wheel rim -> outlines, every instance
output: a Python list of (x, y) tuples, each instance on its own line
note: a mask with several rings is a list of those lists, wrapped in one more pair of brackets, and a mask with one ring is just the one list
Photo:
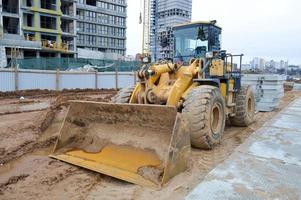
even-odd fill
[(254, 104), (252, 98), (248, 98), (247, 107), (247, 113), (249, 117), (253, 117), (254, 109)]
[(221, 106), (220, 104), (216, 104), (212, 107), (211, 114), (211, 128), (212, 132), (216, 135), (219, 134), (220, 131), (222, 126), (222, 121), (223, 117), (222, 116), (222, 111)]

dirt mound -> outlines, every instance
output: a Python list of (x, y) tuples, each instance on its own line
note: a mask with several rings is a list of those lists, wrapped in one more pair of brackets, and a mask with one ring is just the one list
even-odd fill
[[(61, 122), (66, 112), (68, 105), (68, 100), (80, 100), (93, 101), (108, 102), (115, 93), (109, 92), (104, 94), (100, 93), (97, 95), (87, 95), (86, 92), (94, 91), (96, 90), (84, 90), (83, 93), (77, 93), (73, 94), (74, 90), (70, 91), (67, 91), (67, 93), (59, 94), (47, 109), (39, 110), (33, 110), (13, 112), (7, 114), (15, 115), (18, 117), (17, 113), (31, 112), (35, 111), (36, 116), (25, 122), (29, 125), (25, 126), (22, 122), (22, 126), (16, 124), (15, 127), (7, 127), (8, 131), (2, 135), (4, 140), (8, 137), (12, 137), (15, 132), (19, 133), (27, 129), (26, 135), (20, 137), (23, 141), (21, 141), (14, 146), (7, 148), (1, 148), (0, 163), (6, 163), (12, 160), (22, 156), (25, 154), (30, 153), (38, 149), (47, 147), (54, 144), (56, 139), (57, 135), (52, 135), (41, 140), (38, 140), (49, 127), (53, 122), (60, 111), (61, 113)], [(23, 103), (29, 105), (40, 100), (28, 100)], [(18, 104), (15, 100), (11, 102), (8, 102), (9, 105)], [(18, 140), (18, 136), (16, 136), (15, 140)], [(0, 139), (2, 139), (1, 134), (0, 135)], [(5, 114), (1, 115), (5, 117)], [(5, 132), (5, 129), (2, 131)], [(58, 135), (58, 129), (57, 132)], [(13, 138), (10, 139), (13, 140)]]

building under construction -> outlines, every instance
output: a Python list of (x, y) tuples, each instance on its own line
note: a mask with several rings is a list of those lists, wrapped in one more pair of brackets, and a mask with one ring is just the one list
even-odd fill
[(0, 67), (6, 66), (12, 58), (67, 57), (76, 57), (77, 51), (77, 47), (111, 53), (125, 54), (126, 26), (125, 22), (126, 16), (126, 0), (112, 0), (108, 1), (88, 0), (82, 0), (78, 1), (74, 0), (0, 0), (0, 59), (1, 57)]
[(192, 5), (192, 0), (151, 0), (151, 5), (150, 3), (151, 9), (151, 36), (150, 34), (151, 40), (151, 51), (153, 58), (153, 60), (158, 61), (162, 59), (167, 59), (173, 57), (173, 48), (174, 44), (173, 37), (173, 32), (172, 30), (174, 25), (183, 23), (191, 21)]

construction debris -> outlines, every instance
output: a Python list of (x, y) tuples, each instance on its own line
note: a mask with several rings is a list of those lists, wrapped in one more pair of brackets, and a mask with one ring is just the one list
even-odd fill
[(242, 85), (251, 85), (254, 91), (255, 91), (256, 103), (256, 110), (259, 111), (268, 112), (272, 111), (279, 106), (279, 102), (280, 100), (284, 95), (284, 86), (285, 76), (281, 75), (276, 75), (254, 74), (244, 74), (242, 78)]

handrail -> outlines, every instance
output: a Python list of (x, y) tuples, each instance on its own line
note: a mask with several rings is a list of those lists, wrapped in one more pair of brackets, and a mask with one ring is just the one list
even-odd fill
[(67, 43), (61, 42), (63, 43), (59, 43), (55, 41), (47, 40), (43, 39), (41, 40), (42, 44), (42, 47), (50, 49), (54, 49), (59, 50), (68, 51), (69, 49), (69, 45), (67, 41)]
[[(58, 42), (50, 40), (43, 39), (41, 40), (42, 46), (42, 47), (47, 48), (60, 50), (67, 51), (69, 50), (69, 43), (67, 42), (58, 43)], [(38, 41), (35, 37), (31, 36), (27, 36), (29, 35), (25, 36), (25, 40), (30, 41)]]
[[(243, 58), (244, 54), (234, 54), (234, 55), (230, 53), (227, 53), (226, 55), (225, 62), (226, 60), (225, 64), (227, 65), (228, 63), (228, 59), (230, 56), (231, 60), (231, 76), (235, 75), (233, 74), (241, 73), (242, 63), (242, 56)], [(239, 67), (238, 71), (233, 71), (233, 58), (235, 57), (241, 57), (239, 58), (240, 60)]]

